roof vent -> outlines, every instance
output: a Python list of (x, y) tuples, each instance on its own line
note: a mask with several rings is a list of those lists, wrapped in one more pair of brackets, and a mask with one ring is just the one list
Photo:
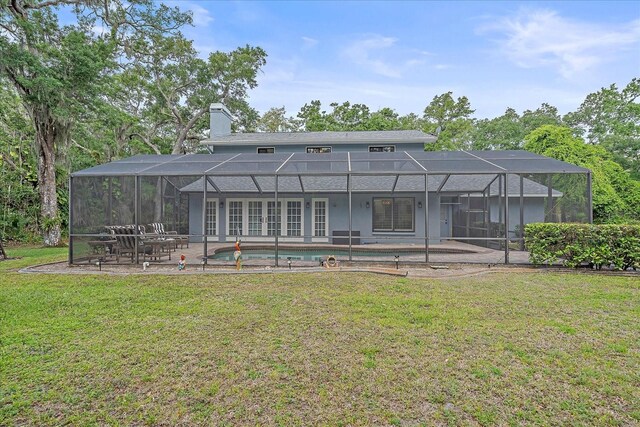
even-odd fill
[(231, 130), (232, 116), (229, 110), (221, 103), (215, 103), (210, 105), (210, 140), (217, 136), (227, 136), (231, 134)]

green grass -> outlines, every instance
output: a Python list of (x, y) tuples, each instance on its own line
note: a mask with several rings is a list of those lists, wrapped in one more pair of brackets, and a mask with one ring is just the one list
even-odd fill
[(9, 260), (5, 261), (0, 261), (0, 272), (7, 271), (15, 271), (28, 266), (36, 264), (42, 264), (52, 262), (63, 261), (68, 258), (68, 247), (46, 248), (35, 246), (10, 246), (4, 248)]
[[(640, 281), (636, 278), (578, 274), (504, 273), (452, 280), (400, 279), (380, 275), (328, 273), (320, 274), (204, 276), (134, 276), (24, 275), (5, 271), (0, 277), (0, 425), (236, 425), (240, 424), (295, 425), (639, 425), (640, 421)], [(0, 262), (0, 268), (11, 271), (19, 261)], [(44, 251), (51, 258), (61, 253)]]

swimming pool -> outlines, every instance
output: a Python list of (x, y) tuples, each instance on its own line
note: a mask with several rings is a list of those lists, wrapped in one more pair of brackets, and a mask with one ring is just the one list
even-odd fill
[[(347, 260), (350, 252), (344, 249), (339, 249), (325, 248), (321, 249), (315, 248), (301, 248), (297, 249), (283, 248), (278, 251), (278, 258), (281, 260), (286, 260), (290, 257), (292, 261), (312, 261), (319, 262), (326, 259), (330, 254), (341, 260)], [(396, 255), (406, 259), (406, 257), (419, 257), (424, 255), (424, 248), (416, 248), (411, 250), (401, 249), (396, 250), (390, 249), (379, 250), (355, 248), (352, 251), (352, 256), (358, 258), (381, 259), (393, 261)], [(242, 250), (242, 260), (253, 260), (258, 259), (265, 260), (275, 260), (275, 251), (272, 249), (254, 249), (248, 248)], [(213, 260), (230, 261), (234, 261), (233, 254), (233, 249), (224, 248), (219, 250), (213, 255), (208, 257)], [(442, 253), (441, 250), (430, 250), (430, 253)], [(463, 251), (455, 251), (455, 253), (460, 253)]]

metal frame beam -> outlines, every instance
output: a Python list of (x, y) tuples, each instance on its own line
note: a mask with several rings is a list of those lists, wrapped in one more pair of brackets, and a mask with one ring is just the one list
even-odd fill
[[(275, 206), (274, 206), (276, 218), (275, 219), (275, 234), (274, 239), (275, 255), (274, 259), (275, 263), (275, 267), (278, 267), (279, 263), (278, 257), (279, 253), (279, 246), (278, 248), (279, 240), (279, 232), (280, 234), (279, 225), (279, 221), (277, 217), (278, 213), (278, 176), (276, 173), (275, 178), (275, 185), (274, 194)], [(268, 211), (267, 214), (268, 217)]]
[(429, 205), (428, 182), (428, 175), (426, 172), (424, 175), (425, 191), (424, 218), (425, 240), (425, 262), (428, 263), (429, 261)]
[[(202, 225), (203, 247), (203, 260), (206, 265), (208, 258), (208, 244), (206, 223), (207, 215), (207, 198), (208, 194), (207, 187), (207, 182), (209, 182), (209, 178), (207, 175), (203, 175), (203, 181), (204, 185), (203, 192), (203, 198), (202, 221)], [(216, 211), (216, 217), (219, 222), (218, 214)], [(213, 182), (212, 185), (216, 188)], [(216, 191), (220, 191), (216, 189)]]
[(394, 195), (395, 191), (399, 178), (400, 175), (396, 175), (396, 176), (391, 192), (392, 195), (393, 193)]
[(440, 193), (445, 185), (449, 179), (451, 175), (452, 174), (447, 174), (440, 185), (439, 186), (437, 190), (436, 189), (436, 194), (440, 194)]
[(254, 175), (250, 175), (250, 179), (251, 178), (259, 193), (260, 194), (264, 193), (263, 192)]
[(508, 182), (508, 175), (506, 172), (504, 175), (504, 180), (505, 196), (504, 198), (505, 202), (504, 206), (505, 212), (504, 222), (505, 226), (505, 264), (509, 264), (509, 205)]
[(587, 214), (588, 220), (590, 224), (593, 223), (593, 209), (592, 186), (592, 176), (591, 172), (589, 172), (585, 175), (587, 175), (586, 189), (587, 193)]

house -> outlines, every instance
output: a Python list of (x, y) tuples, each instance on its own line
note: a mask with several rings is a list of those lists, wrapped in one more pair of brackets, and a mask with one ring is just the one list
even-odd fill
[[(275, 245), (276, 255), (280, 244), (314, 245), (348, 245), (350, 255), (352, 246), (391, 244), (424, 247), (427, 260), (430, 247), (452, 240), (504, 249), (507, 262), (510, 242), (522, 242), (520, 231), (526, 223), (558, 220), (591, 221), (590, 170), (524, 151), (425, 151), (425, 147), (435, 142), (437, 137), (418, 131), (260, 133), (235, 134), (231, 132), (232, 115), (222, 104), (212, 104), (210, 112), (210, 138), (201, 142), (208, 154), (136, 156), (74, 173), (71, 179), (71, 240), (92, 239), (106, 224), (148, 224), (161, 221), (191, 242), (203, 245), (203, 255), (208, 256), (208, 246), (237, 240)], [(93, 208), (85, 208), (78, 201), (92, 200)], [(70, 260), (80, 259), (70, 249)]]

